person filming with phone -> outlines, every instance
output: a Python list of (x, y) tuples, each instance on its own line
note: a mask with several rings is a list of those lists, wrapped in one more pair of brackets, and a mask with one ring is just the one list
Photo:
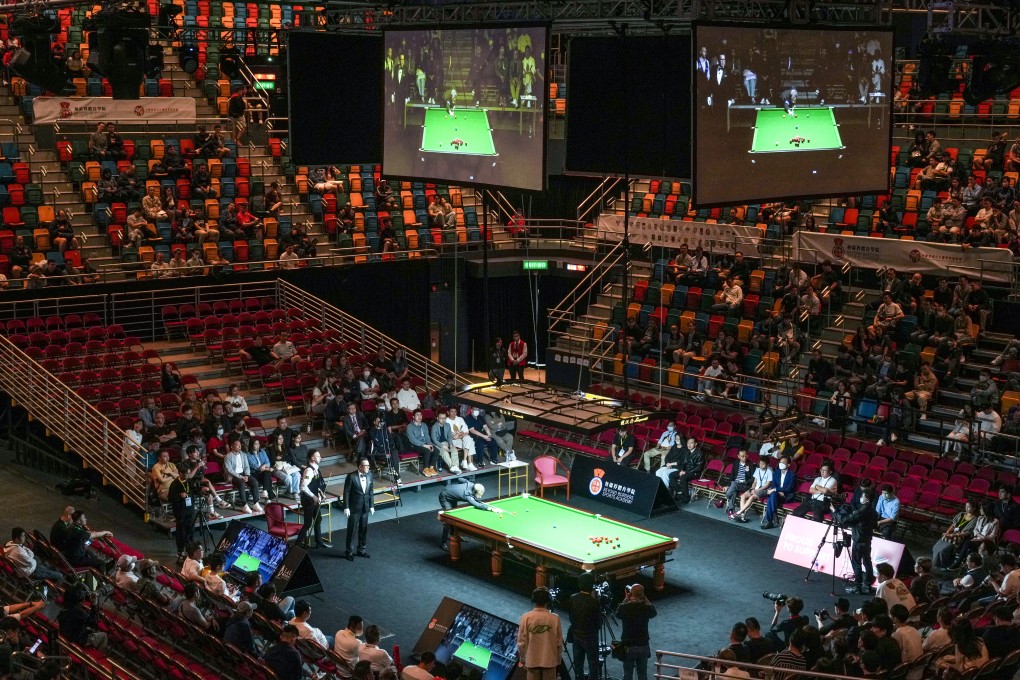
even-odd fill
[(636, 584), (626, 588), (625, 598), (617, 608), (615, 615), (621, 622), (622, 659), (624, 671), (623, 680), (633, 680), (636, 669), (637, 680), (648, 680), (648, 660), (651, 655), (650, 651), (648, 622), (657, 615), (656, 609), (646, 597), (643, 585)]

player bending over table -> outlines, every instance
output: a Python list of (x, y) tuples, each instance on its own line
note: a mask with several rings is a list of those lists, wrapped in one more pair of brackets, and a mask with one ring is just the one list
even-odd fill
[[(465, 502), (481, 510), (490, 511), (502, 514), (505, 510), (481, 502), (480, 498), (484, 496), (485, 488), (481, 483), (474, 483), (466, 479), (461, 478), (452, 482), (440, 492), (438, 499), (441, 507), (445, 511), (449, 511), (458, 507), (459, 503)], [(441, 547), (444, 551), (448, 549), (448, 540), (451, 530), (450, 525), (444, 523)]]

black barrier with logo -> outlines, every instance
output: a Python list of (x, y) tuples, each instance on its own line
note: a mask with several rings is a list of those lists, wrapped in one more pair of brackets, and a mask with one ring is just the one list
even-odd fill
[(272, 581), (281, 597), (288, 595), (296, 597), (325, 591), (323, 587), (310, 557), (304, 548), (292, 543), (282, 563), (276, 573)]
[(648, 517), (679, 510), (671, 495), (657, 476), (645, 473), (615, 464), (608, 459), (600, 460), (585, 456), (576, 456), (573, 461), (570, 477), (571, 492), (575, 495), (601, 502)]

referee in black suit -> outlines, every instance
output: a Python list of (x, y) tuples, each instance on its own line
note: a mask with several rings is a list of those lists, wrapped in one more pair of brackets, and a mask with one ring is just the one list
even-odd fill
[(347, 560), (353, 561), (352, 542), (356, 528), (358, 533), (357, 556), (369, 558), (370, 554), (366, 551), (366, 545), (369, 515), (374, 514), (373, 476), (370, 470), (370, 461), (366, 458), (358, 458), (358, 471), (347, 475), (344, 488), (344, 512), (348, 519), (346, 537), (346, 549), (345, 556)]

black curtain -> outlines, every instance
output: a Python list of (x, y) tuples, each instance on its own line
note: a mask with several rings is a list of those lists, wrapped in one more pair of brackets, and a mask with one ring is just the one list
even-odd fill
[(548, 179), (548, 190), (540, 193), (530, 193), (520, 196), (507, 195), (515, 205), (523, 205), (526, 216), (536, 219), (554, 219), (573, 218), (576, 214), (577, 207), (595, 188), (601, 182), (601, 178), (563, 175), (551, 175)]
[[(472, 344), (475, 370), (483, 372), (487, 369), (487, 352), (496, 336), (502, 336), (507, 347), (512, 332), (517, 329), (529, 346), (529, 361), (536, 359), (536, 333), (537, 329), (538, 359), (544, 363), (548, 342), (548, 328), (547, 311), (560, 303), (577, 283), (576, 279), (558, 277), (546, 274), (529, 277), (525, 275), (490, 279), (488, 300), (484, 295), (481, 279), (469, 279), (465, 288), (464, 302), (467, 306), (467, 320), (469, 340)], [(485, 338), (484, 329), (486, 309), (490, 316), (490, 327), (491, 337)], [(536, 320), (534, 305), (536, 285), (538, 289), (538, 315)]]
[(284, 277), (308, 292), (339, 308), (417, 352), (429, 356), (428, 330), (429, 326), (429, 266), (427, 260), (415, 260), (381, 263), (366, 263), (344, 268), (309, 268), (285, 272)]

